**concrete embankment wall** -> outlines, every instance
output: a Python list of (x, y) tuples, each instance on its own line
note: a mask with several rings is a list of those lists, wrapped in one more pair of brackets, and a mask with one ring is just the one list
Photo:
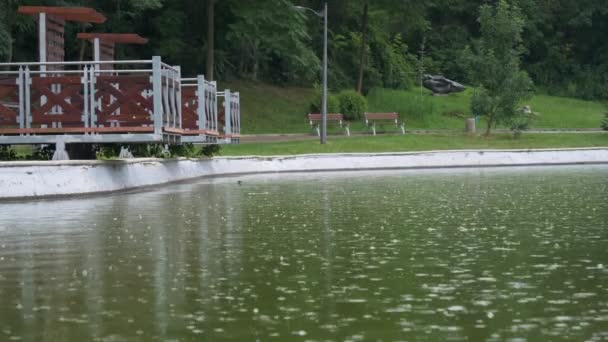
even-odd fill
[(132, 189), (169, 183), (202, 177), (213, 177), (262, 173), (340, 171), (431, 168), (530, 166), (547, 165), (608, 164), (608, 148), (590, 149), (548, 150), (474, 151), (446, 151), (403, 153), (310, 155), (275, 157), (223, 157), (201, 160), (175, 159), (171, 160), (147, 159), (108, 161), (16, 162), (0, 163), (0, 199), (40, 198), (45, 197), (100, 193)]

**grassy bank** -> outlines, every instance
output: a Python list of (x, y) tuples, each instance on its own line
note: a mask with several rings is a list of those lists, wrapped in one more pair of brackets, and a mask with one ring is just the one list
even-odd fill
[[(384, 89), (375, 89), (368, 96), (369, 108), (375, 111), (395, 111), (405, 115), (410, 128), (441, 129), (463, 129), (463, 118), (472, 116), (470, 109), (470, 100), (472, 93), (470, 89), (465, 92), (444, 97), (430, 97), (427, 91), (413, 90), (404, 91)], [(530, 105), (534, 112), (539, 114), (532, 124), (532, 128), (556, 129), (563, 128), (598, 128), (605, 108), (601, 103), (590, 101), (544, 95), (536, 95), (530, 101), (526, 101), (521, 105)], [(482, 119), (480, 125), (486, 124)]]
[(323, 146), (316, 141), (301, 141), (274, 143), (257, 143), (226, 146), (222, 148), (221, 155), (228, 156), (255, 155), (287, 155), (317, 153), (397, 152), (436, 150), (481, 149), (525, 149), (548, 148), (599, 147), (608, 147), (608, 133), (591, 133), (587, 134), (525, 134), (518, 139), (514, 139), (510, 134), (498, 134), (488, 138), (481, 136), (470, 136), (463, 134), (438, 134), (394, 136), (330, 137), (327, 145)]
[[(228, 88), (241, 92), (242, 110), (242, 128), (244, 134), (279, 133), (302, 133), (310, 130), (304, 117), (308, 111), (308, 105), (314, 94), (312, 88), (271, 86), (267, 84), (244, 81), (221, 83), (220, 88)], [(464, 125), (464, 118), (471, 116), (469, 105), (471, 90), (445, 97), (434, 97), (426, 90), (413, 89), (406, 91), (401, 90), (375, 89), (368, 94), (369, 112), (399, 112), (406, 121), (408, 129), (462, 129)], [(551, 129), (598, 128), (605, 108), (598, 102), (588, 101), (543, 95), (538, 95), (523, 104), (530, 104), (534, 111), (541, 114), (531, 127)], [(361, 121), (352, 123), (352, 129), (357, 132), (364, 129)], [(484, 125), (483, 119), (478, 125)]]
[(241, 100), (241, 124), (244, 134), (277, 133), (299, 133), (307, 131), (307, 125), (305, 121), (305, 117), (309, 103), (314, 95), (314, 91), (310, 88), (286, 87), (272, 86), (267, 84), (242, 81), (224, 83), (219, 85), (220, 89), (228, 88), (240, 92)]

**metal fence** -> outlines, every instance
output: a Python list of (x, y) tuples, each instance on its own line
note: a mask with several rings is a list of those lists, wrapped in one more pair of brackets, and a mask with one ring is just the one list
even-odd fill
[(182, 78), (182, 111), (183, 115), (182, 120), (182, 141), (196, 143), (216, 143), (219, 136), (217, 90), (216, 82), (204, 80), (204, 76), (201, 75), (195, 78)]
[(161, 141), (179, 143), (182, 129), (182, 92), (180, 68), (162, 63), (160, 56), (149, 60), (25, 63), (0, 63), (0, 144), (23, 144), (52, 143), (57, 141), (90, 143), (111, 142), (150, 142)]
[(240, 143), (240, 94), (237, 92), (231, 92), (230, 90), (226, 90), (218, 93), (218, 97), (223, 98), (223, 106), (222, 104), (223, 111), (220, 122), (222, 134), (223, 142), (228, 144), (233, 143)]

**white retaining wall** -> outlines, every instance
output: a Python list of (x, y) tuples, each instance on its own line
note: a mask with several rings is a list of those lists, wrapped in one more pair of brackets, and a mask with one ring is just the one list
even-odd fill
[(175, 160), (144, 159), (109, 161), (13, 162), (0, 163), (0, 199), (32, 198), (109, 192), (156, 185), (202, 177), (225, 176), (244, 174), (290, 172), (298, 172), (388, 169), (521, 166), (542, 165), (608, 164), (608, 148), (594, 149), (542, 150), (476, 151), (438, 151), (409, 153), (309, 155), (276, 157), (223, 157), (203, 160), (173, 159)]

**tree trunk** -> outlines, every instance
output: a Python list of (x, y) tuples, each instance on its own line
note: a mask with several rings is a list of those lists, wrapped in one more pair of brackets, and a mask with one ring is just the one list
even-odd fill
[(13, 40), (11, 36), (9, 39), (9, 40), (7, 56), (7, 60), (6, 61), (7, 63), (11, 63), (13, 58), (13, 50), (14, 38)]
[(214, 80), (214, 37), (215, 33), (214, 24), (214, 10), (215, 0), (207, 0), (208, 23), (207, 34), (207, 54), (206, 75), (207, 80)]
[(360, 54), (359, 79), (358, 79), (357, 92), (361, 94), (363, 90), (363, 85), (365, 66), (366, 57), (367, 37), (368, 13), (368, 5), (367, 1), (364, 5), (362, 20), (362, 36)]
[(245, 50), (243, 49), (242, 48), (240, 53), (239, 60), (239, 78), (240, 76), (241, 78), (245, 71)]
[(252, 78), (255, 81), (257, 81), (258, 77), (259, 63), (259, 56), (258, 49), (259, 48), (255, 47), (252, 52), (253, 61)]
[(488, 119), (487, 128), (485, 134), (486, 137), (490, 136), (492, 127), (493, 126), (494, 116), (495, 115), (491, 114), (489, 116), (488, 114)]

